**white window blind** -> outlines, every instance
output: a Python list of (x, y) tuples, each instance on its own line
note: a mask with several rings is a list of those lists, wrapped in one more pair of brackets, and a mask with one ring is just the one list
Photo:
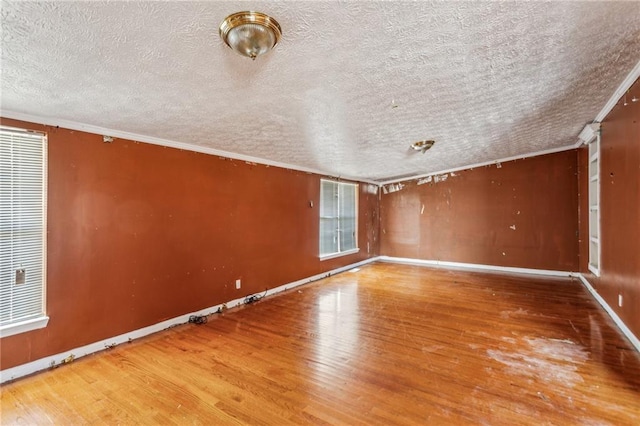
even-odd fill
[(0, 127), (0, 330), (4, 336), (16, 333), (6, 331), (16, 325), (30, 324), (45, 315), (44, 283), (45, 265), (45, 199), (46, 135), (4, 127)]
[(357, 185), (326, 180), (321, 180), (320, 215), (320, 256), (324, 257), (357, 251)]

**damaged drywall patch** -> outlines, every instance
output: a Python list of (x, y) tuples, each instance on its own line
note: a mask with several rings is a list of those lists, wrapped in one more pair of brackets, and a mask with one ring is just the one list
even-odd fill
[(385, 194), (387, 194), (399, 191), (403, 189), (405, 185), (401, 183), (395, 183), (397, 184), (392, 184), (386, 185), (382, 187), (384, 195)]
[(429, 183), (436, 183), (446, 181), (449, 175), (448, 173), (444, 173), (446, 174), (438, 175), (428, 176), (424, 178), (417, 180), (417, 185), (421, 185)]
[(432, 176), (427, 176), (427, 177), (420, 179), (417, 181), (417, 185), (422, 185), (427, 183), (431, 183), (433, 179)]
[[(437, 183), (446, 181), (450, 177), (455, 177), (460, 175), (453, 172), (446, 172), (448, 173), (436, 174), (429, 175), (422, 177), (417, 177), (410, 183), (420, 186), (420, 185)], [(385, 194), (398, 191), (402, 189), (406, 185), (402, 183), (391, 183), (386, 185), (381, 185), (382, 190), (381, 193)]]
[(448, 177), (448, 173), (447, 173), (440, 175), (436, 175), (434, 178), (434, 183), (442, 182), (446, 181)]
[(373, 184), (365, 184), (367, 185), (363, 185), (363, 192), (367, 194), (371, 194), (374, 195), (378, 194), (378, 186)]
[(511, 225), (509, 228), (515, 231), (516, 229), (516, 225), (514, 224), (515, 225)]

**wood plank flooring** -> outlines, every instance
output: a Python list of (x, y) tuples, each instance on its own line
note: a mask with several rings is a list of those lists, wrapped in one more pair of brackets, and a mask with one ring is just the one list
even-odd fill
[(448, 424), (527, 425), (531, 424), (640, 425), (640, 357), (577, 281), (467, 272), (388, 264), (371, 264), (355, 272), (347, 272), (262, 300), (256, 304), (211, 316), (207, 325), (183, 325), (6, 385), (2, 386), (0, 423), (13, 424), (244, 424), (267, 425), (304, 424)]

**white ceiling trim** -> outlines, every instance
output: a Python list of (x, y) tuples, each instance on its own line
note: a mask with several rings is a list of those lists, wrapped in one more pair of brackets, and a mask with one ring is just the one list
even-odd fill
[(482, 167), (517, 160), (549, 154), (571, 150), (577, 148), (573, 145), (561, 147), (515, 156), (468, 165), (424, 174), (385, 181), (379, 183), (381, 186), (393, 183), (413, 181), (414, 180), (420, 179), (431, 176), (439, 175)]
[(640, 60), (631, 71), (627, 77), (626, 77), (600, 112), (595, 118), (594, 122), (602, 122), (624, 94), (628, 91), (633, 84), (640, 76)]
[[(578, 148), (592, 138), (586, 133), (593, 130), (589, 123), (581, 132), (578, 137), (578, 141), (573, 145), (535, 152), (518, 156), (504, 158), (471, 165), (424, 174), (385, 181), (379, 183), (379, 185), (383, 185), (400, 182), (410, 181), (436, 175), (471, 169), (479, 167), (542, 155), (560, 152)], [(597, 124), (599, 129), (599, 124), (603, 121), (620, 99), (629, 89), (640, 76), (640, 60), (623, 81), (610, 98), (591, 124)]]
[[(413, 176), (381, 181), (376, 181), (329, 173), (322, 170), (304, 167), (231, 152), (167, 139), (127, 132), (66, 120), (21, 113), (8, 110), (1, 111), (2, 117), (40, 124), (55, 126), (101, 135), (106, 135), (118, 138), (207, 154), (248, 162), (321, 175), (334, 178), (373, 184), (380, 186), (393, 183), (410, 181), (426, 177), (465, 170), (511, 161), (575, 149), (584, 144), (583, 135), (584, 129), (580, 134), (576, 143), (572, 145), (545, 150), (468, 165)], [(592, 123), (601, 123), (613, 108), (640, 76), (640, 60), (618, 87), (602, 109), (596, 116)]]
[(264, 165), (294, 170), (339, 179), (373, 184), (378, 186), (380, 183), (376, 181), (356, 178), (348, 176), (331, 174), (321, 170), (303, 167), (294, 165), (236, 153), (160, 138), (100, 127), (67, 120), (47, 117), (43, 117), (6, 110), (2, 110), (1, 116), (5, 118), (46, 125), (55, 126), (72, 130), (81, 131), (94, 134), (111, 136), (115, 138), (129, 140), (196, 152)]
[[(237, 12), (240, 2), (108, 2), (2, 2), (2, 29), (2, 109), (39, 116), (92, 124), (157, 138), (139, 137), (141, 141), (304, 171), (379, 182), (520, 154), (574, 144), (582, 127), (594, 118), (640, 58), (638, 2), (582, 2), (569, 5), (562, 2), (353, 2), (251, 2), (281, 22), (286, 36), (273, 53), (253, 62), (236, 54), (212, 33), (228, 13)], [(449, 149), (436, 148), (430, 156), (409, 156), (408, 143), (428, 138), (447, 142)], [(366, 34), (366, 43), (359, 46), (335, 42), (336, 33), (345, 40)], [(329, 25), (320, 31), (317, 22)]]
[[(602, 109), (596, 116), (591, 124), (600, 124), (634, 83), (640, 76), (640, 60), (623, 81), (610, 98)], [(588, 124), (578, 137), (578, 141), (573, 145), (577, 148), (586, 143), (593, 138), (588, 133)]]
[(595, 123), (587, 124), (578, 137), (581, 140), (575, 145), (578, 147), (583, 144), (588, 144), (595, 138), (597, 134), (600, 129), (600, 122), (593, 122)]

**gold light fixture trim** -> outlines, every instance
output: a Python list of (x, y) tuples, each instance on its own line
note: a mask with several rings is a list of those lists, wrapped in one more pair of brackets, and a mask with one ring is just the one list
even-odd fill
[(220, 36), (227, 46), (242, 55), (255, 60), (255, 58), (270, 51), (279, 41), (282, 35), (282, 31), (278, 22), (264, 13), (252, 11), (244, 11), (230, 15), (220, 24), (219, 31)]
[(414, 150), (422, 152), (423, 154), (428, 150), (435, 144), (435, 140), (424, 140), (413, 143), (410, 147)]

